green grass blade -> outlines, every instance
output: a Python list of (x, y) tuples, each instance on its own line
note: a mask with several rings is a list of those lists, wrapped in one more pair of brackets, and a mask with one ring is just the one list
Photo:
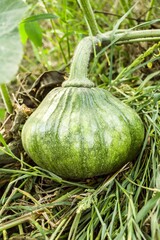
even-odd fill
[(158, 203), (160, 199), (160, 194), (159, 192), (157, 193), (145, 204), (137, 214), (136, 222), (138, 223), (146, 217), (146, 216), (155, 205), (158, 204)]

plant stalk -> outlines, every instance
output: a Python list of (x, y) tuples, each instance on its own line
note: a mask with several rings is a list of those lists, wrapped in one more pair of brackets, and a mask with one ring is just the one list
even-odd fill
[(155, 30), (120, 30), (114, 35), (113, 36), (113, 31), (111, 31), (101, 34), (97, 35), (102, 42), (105, 43), (110, 43), (112, 38), (112, 41), (114, 41), (114, 43), (118, 44), (134, 42), (147, 41), (159, 41), (160, 39), (160, 30), (158, 29)]
[(1, 84), (0, 86), (0, 90), (2, 98), (6, 108), (7, 112), (11, 114), (13, 112), (13, 108), (11, 100), (8, 89), (6, 85), (7, 84)]
[(94, 14), (93, 10), (90, 3), (90, 0), (78, 0), (78, 2), (84, 14), (85, 18), (86, 21), (90, 31), (94, 36), (98, 34), (99, 33), (100, 33)]
[(131, 30), (118, 30), (117, 29), (116, 34), (114, 30), (106, 33), (100, 33), (90, 2), (90, 0), (77, 0), (83, 12), (90, 32), (91, 32), (92, 36), (93, 37), (85, 37), (85, 38), (81, 40), (76, 49), (74, 54), (72, 64), (71, 64), (69, 80), (68, 81), (63, 83), (64, 88), (65, 87), (72, 86), (76, 86), (78, 87), (83, 86), (88, 87), (92, 87), (94, 86), (92, 82), (87, 78), (88, 72), (88, 67), (90, 59), (91, 53), (92, 53), (94, 48), (98, 45), (100, 46), (102, 42), (103, 47), (108, 46), (114, 44), (119, 44), (135, 42), (146, 41), (159, 41), (160, 39), (160, 31), (158, 30), (141, 30), (137, 31)]
[(91, 54), (93, 51), (94, 47), (101, 46), (102, 43), (104, 48), (108, 46), (113, 43), (114, 44), (118, 44), (135, 42), (146, 41), (160, 41), (160, 31), (158, 30), (146, 30), (140, 31), (122, 30), (118, 30), (113, 37), (113, 33), (112, 31), (102, 34), (98, 34), (97, 36), (93, 37), (86, 37), (81, 40), (76, 49), (73, 58), (72, 64), (71, 64), (69, 80), (63, 83), (64, 88), (65, 87), (71, 86), (82, 87), (80, 86), (87, 87), (93, 87), (94, 83), (87, 78), (88, 72), (88, 67), (90, 60)]

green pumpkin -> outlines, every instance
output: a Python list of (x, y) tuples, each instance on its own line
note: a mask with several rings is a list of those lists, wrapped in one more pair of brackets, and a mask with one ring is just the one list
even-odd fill
[(92, 82), (86, 78), (80, 79), (72, 79), (65, 82), (62, 87), (53, 89), (45, 98), (39, 106), (27, 120), (22, 130), (22, 141), (24, 148), (29, 155), (39, 166), (67, 179), (80, 179), (112, 173), (120, 168), (126, 163), (133, 160), (140, 150), (144, 137), (144, 130), (142, 122), (136, 112), (113, 96), (106, 90), (94, 86)]

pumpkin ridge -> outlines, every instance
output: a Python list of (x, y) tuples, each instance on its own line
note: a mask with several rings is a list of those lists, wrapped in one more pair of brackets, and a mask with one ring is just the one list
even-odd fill
[[(84, 134), (83, 131), (81, 123), (80, 125), (80, 133), (79, 131), (80, 137), (80, 147), (81, 151), (79, 152), (81, 161), (82, 161), (81, 166), (81, 171), (83, 174), (84, 177), (88, 171), (87, 162), (89, 159), (84, 158), (85, 146), (83, 134)], [(83, 103), (85, 107), (86, 107), (86, 104), (84, 104), (85, 101), (84, 100), (85, 96), (86, 97), (83, 90), (81, 89), (79, 90), (81, 91), (79, 95), (78, 93), (79, 99), (79, 101), (81, 105), (80, 110), (79, 118), (79, 122), (82, 123), (83, 121), (83, 119), (82, 118), (84, 113), (83, 112)], [(87, 96), (87, 93), (86, 94)]]
[[(136, 139), (138, 142), (142, 142), (143, 141), (139, 141), (138, 137), (137, 139), (137, 134), (135, 134), (135, 129), (137, 132), (135, 122), (133, 127), (133, 119), (135, 120), (136, 117), (136, 122), (137, 126), (141, 124), (142, 125), (141, 119), (140, 118), (136, 112), (130, 107), (126, 104), (122, 102), (120, 102), (120, 100), (115, 97), (108, 92), (107, 93), (107, 98), (110, 103), (120, 112), (127, 124), (128, 124), (131, 138), (131, 143), (130, 152), (134, 151), (133, 150), (133, 147), (135, 147), (135, 149), (138, 149), (136, 148), (141, 146), (136, 146), (137, 142), (135, 143)], [(143, 136), (140, 138), (144, 138), (144, 130), (141, 125), (141, 129), (140, 129), (142, 134), (139, 135)], [(127, 108), (128, 112), (129, 110), (129, 115), (125, 114), (124, 109), (122, 108)], [(132, 114), (132, 120), (127, 117), (128, 116), (130, 117)], [(110, 99), (112, 99), (112, 102), (110, 102)]]
[[(94, 113), (94, 118), (99, 129), (101, 129), (101, 126), (99, 122), (99, 119), (96, 118), (99, 117), (99, 113), (97, 112), (97, 108), (94, 107), (97, 106), (98, 108), (98, 105), (96, 101), (95, 95), (93, 91), (93, 89), (91, 89), (90, 94), (91, 92), (90, 96), (92, 96), (92, 101), (94, 104), (94, 105), (92, 104), (92, 109), (95, 114)], [(100, 131), (98, 131), (99, 137), (100, 142), (99, 140), (99, 142), (101, 150), (102, 150), (104, 145), (105, 145), (104, 138), (102, 135), (102, 132)], [(103, 164), (104, 164), (105, 160), (104, 158), (100, 160), (104, 161), (102, 162), (99, 161), (99, 164), (98, 169), (100, 166), (100, 169)], [(106, 152), (105, 150), (106, 154), (108, 154), (107, 150)], [(88, 100), (91, 101), (91, 99)], [(106, 156), (107, 158), (107, 155)]]
[[(65, 112), (67, 107), (68, 107), (68, 104), (66, 104), (70, 101), (68, 101), (71, 97), (71, 89), (68, 88), (64, 89), (62, 87), (62, 90), (64, 90), (62, 96), (61, 94), (61, 98), (59, 100), (58, 98), (58, 103), (55, 110), (56, 112), (58, 108), (58, 113), (57, 115), (56, 113), (57, 117), (56, 119), (57, 123), (56, 127), (55, 126), (55, 121), (54, 124), (54, 128), (56, 128), (55, 130), (53, 131), (56, 133), (55, 137), (58, 137), (58, 132), (59, 132), (58, 130), (61, 124), (64, 113)], [(53, 115), (54, 117), (55, 112), (53, 112), (50, 119), (52, 119)], [(52, 122), (50, 125), (53, 126)]]
[[(59, 137), (60, 135), (60, 130), (65, 119), (66, 112), (66, 110), (68, 115), (68, 110), (69, 104), (70, 102), (70, 107), (72, 110), (71, 101), (68, 100), (70, 100), (72, 95), (72, 89), (70, 88), (66, 88), (62, 96), (62, 99), (60, 99), (62, 106), (61, 105), (57, 106), (58, 114), (55, 115), (58, 115), (54, 122), (54, 124), (53, 125), (52, 120), (50, 124), (49, 123), (49, 128), (52, 128), (53, 126), (54, 130), (54, 139), (52, 139), (53, 136), (51, 136), (51, 142), (53, 141), (57, 142), (58, 146), (60, 141), (61, 141)], [(70, 172), (68, 165), (64, 164), (66, 165), (63, 164), (65, 160), (64, 158), (62, 162), (62, 157), (65, 158), (65, 152), (68, 152), (70, 147), (70, 145), (69, 143), (66, 147), (66, 142), (64, 148), (65, 149), (61, 149), (61, 156), (59, 160), (56, 159), (57, 165), (56, 164), (58, 173), (59, 173), (59, 168), (62, 170), (63, 174), (68, 175), (68, 172)], [(52, 117), (51, 115), (51, 119), (55, 118), (54, 113)], [(69, 129), (69, 126), (67, 126), (67, 129)], [(57, 151), (60, 151), (60, 149), (57, 149)], [(53, 151), (53, 157), (54, 155), (54, 149)], [(69, 141), (69, 136), (68, 138), (68, 143)], [(63, 101), (63, 105), (62, 103)], [(56, 124), (56, 128), (55, 126)], [(54, 156), (53, 158), (55, 158)]]
[[(61, 108), (61, 114), (58, 114), (57, 116), (56, 112), (58, 108), (59, 109), (61, 104), (64, 103), (64, 96), (68, 89), (59, 88), (58, 94), (55, 94), (55, 89), (52, 90), (53, 98), (52, 96), (52, 101), (55, 105), (54, 104), (54, 109), (53, 111), (51, 107), (52, 112), (48, 117), (47, 119), (45, 116), (45, 122), (42, 117), (45, 130), (44, 134), (43, 139), (37, 139), (37, 143), (40, 141), (45, 143), (47, 138), (49, 143), (56, 140), (56, 135), (54, 135), (54, 139), (53, 140), (53, 135), (51, 135), (50, 130), (54, 125), (54, 133), (57, 133), (58, 135), (58, 126), (60, 123), (60, 118), (63, 113)], [(54, 169), (55, 172), (57, 172), (59, 168), (58, 165), (54, 164), (52, 164), (52, 161), (56, 161), (54, 159), (54, 155), (50, 154), (50, 155), (47, 161), (48, 162), (50, 166), (47, 165), (48, 170), (53, 169)], [(44, 164), (46, 164), (46, 150), (44, 146), (43, 145), (43, 151), (41, 155), (41, 162)], [(55, 122), (54, 120), (54, 124), (50, 123), (50, 121), (48, 120), (52, 119), (55, 113), (57, 117)], [(39, 126), (39, 128), (37, 128), (37, 132), (36, 136), (38, 137), (39, 135), (38, 133), (40, 132), (42, 127), (40, 123)], [(63, 104), (66, 108), (66, 103), (69, 96), (67, 93), (67, 97), (65, 100), (65, 104)], [(55, 98), (57, 98), (57, 105), (55, 102)], [(42, 159), (43, 153), (45, 159)], [(57, 126), (55, 126), (56, 122), (57, 120)], [(42, 149), (40, 149), (39, 152), (42, 151)], [(49, 110), (47, 109), (46, 109), (45, 112)], [(59, 96), (60, 92), (62, 94)], [(53, 145), (52, 148), (53, 153)], [(49, 95), (48, 98), (50, 97)], [(48, 150), (47, 153), (48, 155)], [(58, 99), (57, 97), (58, 95)], [(44, 138), (44, 142), (43, 140)], [(50, 108), (50, 105), (49, 106)]]
[[(81, 116), (82, 116), (80, 111), (77, 111), (77, 104), (82, 104), (81, 99), (77, 97), (79, 97), (78, 91), (79, 93), (79, 88), (72, 87), (68, 87), (71, 91), (70, 111), (68, 118), (70, 119), (68, 129), (72, 129), (73, 127), (71, 123), (72, 123), (71, 117), (72, 119), (72, 113), (73, 115), (76, 110), (76, 120), (77, 124), (80, 123), (81, 123)], [(68, 167), (67, 163), (66, 165), (67, 173), (67, 175), (69, 175), (71, 171), (74, 178), (78, 173), (79, 175), (79, 170), (80, 169), (83, 167), (83, 162), (81, 165), (81, 162), (79, 163), (80, 165), (78, 170), (76, 163), (76, 157), (78, 156), (73, 156), (73, 155), (72, 151), (75, 150), (73, 146), (72, 146), (73, 142), (72, 143), (73, 139), (72, 131), (68, 131), (68, 152), (71, 152), (70, 161), (72, 164)], [(78, 150), (77, 153), (79, 156), (80, 160), (82, 160), (79, 149), (81, 149), (83, 145), (82, 136), (80, 132), (81, 128), (79, 128), (79, 133), (78, 131), (80, 141), (80, 145), (81, 147), (78, 147), (77, 150)], [(81, 106), (79, 106), (78, 109), (81, 109)], [(83, 173), (85, 173), (85, 169), (82, 170), (84, 170)], [(67, 110), (67, 116), (68, 114), (68, 109)], [(65, 159), (64, 161), (66, 162)], [(66, 106), (68, 107), (68, 105)], [(71, 148), (73, 147), (73, 149)]]
[[(129, 120), (123, 112), (124, 111), (120, 111), (120, 110), (116, 104), (115, 104), (113, 100), (111, 103), (111, 99), (107, 96), (107, 101), (110, 105), (115, 107), (116, 111), (117, 111), (121, 114), (119, 115), (122, 115), (123, 118), (126, 123), (131, 127), (133, 125), (131, 125)], [(130, 148), (131, 148), (133, 143), (133, 139), (130, 128), (129, 129), (129, 130), (131, 138), (131, 144)], [(111, 96), (112, 98), (115, 96)], [(127, 104), (126, 107), (128, 107)]]
[[(113, 110), (112, 108), (113, 108), (112, 102), (111, 104), (106, 97), (105, 91), (101, 90), (101, 91), (100, 93), (99, 89), (94, 89), (95, 92), (96, 90), (96, 94), (97, 96), (99, 93), (98, 100), (97, 108), (95, 109), (101, 110), (98, 112), (102, 112), (106, 113), (103, 106), (105, 106), (106, 110), (109, 106), (109, 110), (111, 114), (112, 117), (114, 115), (117, 116), (119, 120), (119, 118), (121, 115), (121, 111), (118, 110), (118, 115), (116, 111), (114, 111), (115, 110), (118, 109), (116, 108)], [(125, 129), (130, 132), (128, 128), (128, 125), (124, 119), (122, 118), (123, 119), (123, 123), (122, 128)], [(117, 127), (112, 125), (112, 131), (114, 132), (118, 132), (120, 135), (117, 137), (121, 137), (120, 130), (117, 129)], [(107, 123), (106, 127), (108, 127), (108, 130), (110, 134), (111, 130), (109, 127), (109, 123), (105, 122), (105, 124)], [(125, 136), (127, 136), (128, 135), (129, 138), (130, 133), (129, 136), (128, 134), (126, 131)], [(112, 134), (111, 133), (112, 138), (113, 138), (114, 134), (113, 137)], [(126, 142), (129, 142), (129, 139), (127, 139), (128, 141)], [(121, 139), (118, 140), (121, 141)], [(100, 102), (101, 104), (98, 103)], [(130, 138), (131, 140), (131, 135)], [(131, 147), (131, 142), (130, 145)], [(104, 162), (105, 164), (105, 159)], [(114, 114), (112, 113), (114, 112)], [(97, 117), (97, 114), (96, 115)], [(114, 123), (114, 120), (113, 121)], [(115, 160), (116, 162), (116, 159)]]
[[(62, 101), (64, 97), (65, 92), (63, 88), (60, 88), (58, 94), (56, 95), (54, 95), (52, 101), (54, 102), (52, 102), (54, 105), (54, 110), (52, 110), (53, 108), (51, 104), (50, 106), (51, 110), (51, 114), (49, 116), (47, 120), (46, 118), (45, 121), (48, 122), (48, 120), (49, 119), (52, 118), (52, 117), (56, 112), (59, 107), (60, 104), (62, 104)], [(54, 88), (52, 91), (53, 95), (54, 93)], [(46, 114), (46, 110), (45, 112), (44, 116)], [(62, 95), (59, 96), (59, 94), (60, 94)], [(58, 95), (58, 98), (57, 96)]]

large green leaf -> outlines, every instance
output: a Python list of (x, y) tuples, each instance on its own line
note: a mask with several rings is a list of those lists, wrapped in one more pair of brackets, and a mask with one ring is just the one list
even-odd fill
[(19, 36), (18, 27), (18, 25), (24, 15), (24, 11), (25, 12), (27, 7), (26, 7), (25, 3), (21, 0), (0, 0), (0, 84), (9, 82), (14, 76), (16, 73), (18, 69), (21, 59), (22, 59), (23, 51)]

